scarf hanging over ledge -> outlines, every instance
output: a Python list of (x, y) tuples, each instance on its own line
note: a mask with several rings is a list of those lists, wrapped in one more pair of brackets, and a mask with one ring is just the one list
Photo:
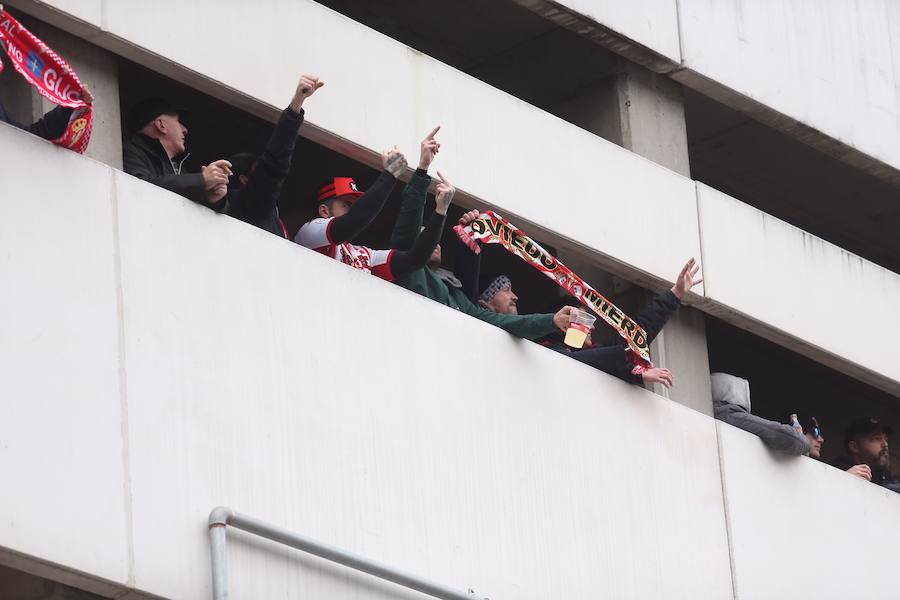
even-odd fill
[(639, 374), (652, 367), (646, 333), (640, 326), (616, 307), (580, 277), (556, 259), (523, 232), (493, 211), (478, 214), (477, 219), (465, 227), (458, 225), (453, 228), (460, 239), (476, 254), (481, 250), (478, 242), (500, 245), (553, 280), (614, 328), (628, 344), (628, 361), (634, 365), (632, 373)]
[[(83, 154), (89, 143), (92, 127), (93, 107), (82, 99), (83, 85), (68, 63), (18, 22), (18, 21), (3, 9), (0, 13), (0, 38), (5, 44), (5, 49), (16, 71), (26, 79), (44, 98), (58, 105), (75, 109), (72, 113), (65, 131), (59, 138), (51, 141), (55, 144)], [(0, 72), (4, 69), (0, 60)]]

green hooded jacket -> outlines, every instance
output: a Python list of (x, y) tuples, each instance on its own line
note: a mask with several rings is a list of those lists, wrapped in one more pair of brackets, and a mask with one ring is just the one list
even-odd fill
[[(431, 269), (426, 267), (396, 281), (400, 285), (414, 292), (501, 328), (514, 335), (529, 339), (537, 339), (558, 331), (553, 322), (554, 314), (513, 315), (499, 314), (481, 307), (472, 302), (459, 287), (449, 286)], [(430, 177), (419, 169), (403, 190), (401, 208), (391, 235), (390, 248), (407, 249), (412, 246), (421, 228)]]

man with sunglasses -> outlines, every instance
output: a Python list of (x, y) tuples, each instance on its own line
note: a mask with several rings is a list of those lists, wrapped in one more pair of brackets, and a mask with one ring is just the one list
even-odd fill
[[(821, 450), (825, 440), (822, 429), (816, 417), (805, 413), (796, 413), (795, 416), (803, 431), (810, 443), (809, 457), (816, 459), (821, 460)], [(846, 472), (868, 481), (872, 481), (872, 471), (868, 464), (860, 463), (845, 468)]]

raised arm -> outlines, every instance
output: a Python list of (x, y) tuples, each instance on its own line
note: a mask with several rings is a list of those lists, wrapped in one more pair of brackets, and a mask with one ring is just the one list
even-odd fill
[(685, 265), (677, 277), (675, 285), (669, 290), (657, 295), (645, 309), (634, 320), (646, 331), (648, 343), (652, 342), (681, 304), (681, 300), (691, 288), (702, 282), (702, 278), (695, 278), (701, 268), (692, 257)]
[(415, 242), (422, 224), (428, 186), (432, 180), (426, 172), (439, 150), (440, 146), (435, 137), (441, 126), (439, 126), (433, 129), (420, 144), (420, 159), (417, 170), (404, 189), (401, 199), (401, 207), (393, 228), (389, 243), (390, 247), (399, 250), (409, 250)]
[[(479, 294), (478, 286), (480, 271), (481, 254), (477, 254), (454, 235), (452, 244), (455, 249), (454, 254), (454, 273), (461, 283), (463, 292), (469, 300), (477, 304), (477, 298)], [(459, 219), (459, 225), (465, 227), (477, 218), (480, 211), (476, 209), (466, 213)]]
[(386, 150), (382, 155), (384, 170), (372, 186), (360, 197), (353, 204), (350, 210), (344, 215), (334, 218), (330, 227), (331, 243), (339, 244), (350, 240), (366, 229), (377, 216), (383, 207), (390, 193), (397, 178), (407, 166), (406, 159), (395, 146), (393, 150)]
[(281, 186), (289, 173), (293, 154), (299, 129), (304, 119), (303, 102), (325, 84), (315, 75), (302, 75), (296, 88), (291, 103), (281, 114), (263, 152), (258, 159), (254, 172), (248, 178), (246, 186), (233, 195), (229, 195), (228, 201), (242, 203), (241, 209), (249, 216), (257, 217), (270, 214), (275, 210)]
[(773, 450), (786, 454), (798, 456), (809, 452), (810, 446), (809, 441), (805, 435), (795, 430), (792, 426), (765, 419), (749, 413), (731, 404), (725, 404), (714, 407), (714, 414), (717, 419), (756, 435), (769, 447)]
[(440, 180), (436, 190), (436, 208), (427, 225), (419, 234), (410, 250), (397, 250), (393, 255), (391, 261), (391, 271), (395, 278), (400, 278), (425, 267), (440, 238), (448, 209), (456, 189), (438, 171), (438, 176)]

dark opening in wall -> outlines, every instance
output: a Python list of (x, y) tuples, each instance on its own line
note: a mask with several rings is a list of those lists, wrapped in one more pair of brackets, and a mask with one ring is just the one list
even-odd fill
[[(896, 428), (900, 423), (900, 408), (895, 397), (826, 367), (799, 354), (730, 325), (712, 316), (706, 316), (706, 326), (710, 371), (732, 374), (749, 380), (753, 414), (785, 423), (790, 413), (805, 412), (817, 418), (823, 430), (822, 460), (830, 464), (836, 458), (847, 453), (844, 448), (844, 430), (855, 418), (870, 416)], [(892, 456), (893, 470), (900, 474), (900, 448), (895, 448)]]
[(4, 600), (105, 600), (107, 597), (94, 594), (16, 569), (0, 565), (0, 597)]

